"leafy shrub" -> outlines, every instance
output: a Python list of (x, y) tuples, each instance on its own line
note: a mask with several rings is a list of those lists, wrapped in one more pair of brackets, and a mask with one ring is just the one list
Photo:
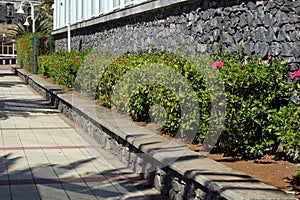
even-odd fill
[(274, 59), (269, 56), (268, 62), (263, 62), (261, 58), (257, 56), (251, 56), (247, 58), (241, 53), (237, 52), (233, 52), (229, 54), (221, 53), (216, 58), (224, 62), (224, 66), (218, 68), (222, 75), (226, 90), (227, 104), (227, 113), (225, 129), (220, 139), (219, 146), (228, 152), (234, 155), (240, 155), (244, 157), (259, 157), (264, 155), (265, 151), (269, 151), (277, 147), (279, 138), (270, 127), (275, 126), (278, 121), (273, 118), (277, 116), (282, 107), (289, 105), (292, 88), (291, 84), (287, 83), (288, 77), (287, 64), (282, 64), (280, 59)]
[(277, 137), (283, 148), (283, 152), (289, 157), (296, 161), (299, 159), (300, 141), (300, 131), (299, 129), (300, 125), (299, 121), (300, 117), (300, 107), (293, 103), (291, 103), (286, 106), (281, 107), (276, 115), (272, 115), (270, 118), (274, 123), (271, 124), (268, 128), (274, 132)]
[(58, 51), (51, 55), (48, 55), (40, 56), (38, 60), (39, 62), (39, 70), (41, 74), (47, 77), (50, 77), (54, 83), (61, 85), (64, 85), (70, 88), (74, 87), (74, 82), (76, 78), (77, 74), (78, 71), (83, 62), (84, 62), (89, 51), (84, 52), (72, 51), (68, 53), (62, 51)]
[(94, 52), (90, 52), (89, 54), (83, 62), (77, 74), (77, 76), (75, 82), (74, 89), (77, 91), (86, 93), (90, 98), (95, 99), (96, 99), (97, 94), (98, 90), (98, 83), (101, 79), (101, 77), (106, 69), (111, 64), (113, 59), (109, 53), (105, 52), (100, 53)]
[[(104, 72), (98, 84), (98, 89), (97, 96), (105, 106), (117, 108), (124, 113), (129, 112), (132, 118), (137, 121), (142, 121), (149, 122), (154, 120), (162, 122), (164, 119), (163, 132), (166, 134), (175, 136), (178, 132), (180, 137), (193, 141), (205, 138), (206, 131), (199, 129), (198, 132), (201, 137), (190, 134), (189, 133), (197, 132), (197, 126), (199, 119), (199, 114), (197, 109), (191, 109), (187, 112), (185, 109), (189, 106), (193, 108), (193, 104), (199, 107), (203, 116), (210, 117), (210, 96), (205, 86), (203, 77), (193, 66), (190, 62), (182, 57), (166, 52), (152, 52), (148, 53), (138, 52), (139, 53), (121, 55), (110, 64)], [(208, 130), (208, 120), (206, 119), (200, 128)], [(154, 106), (162, 108), (158, 110), (150, 109)], [(208, 61), (203, 59), (203, 65), (206, 65)], [(197, 91), (191, 95), (191, 91)], [(181, 97), (178, 95), (180, 91)]]
[[(294, 160), (299, 162), (300, 139), (300, 129), (299, 131), (300, 123), (299, 121), (300, 117), (300, 106), (294, 103), (293, 101), (288, 104), (281, 107), (276, 115), (271, 116), (272, 121), (274, 121), (274, 124), (270, 125), (269, 130), (271, 130), (277, 135), (278, 139), (281, 143), (284, 153)], [(298, 71), (293, 72), (290, 77), (293, 85), (293, 89), (292, 100), (299, 99), (300, 93), (299, 95), (300, 81), (300, 70), (296, 70)], [(299, 173), (299, 168), (298, 171)]]
[[(278, 143), (282, 143), (285, 152), (293, 156), (297, 155), (299, 147), (299, 107), (291, 102), (291, 97), (293, 86), (288, 80), (288, 65), (283, 63), (279, 58), (274, 59), (270, 56), (266, 62), (258, 56), (245, 57), (241, 52), (233, 52), (229, 53), (219, 52), (213, 59), (206, 57), (187, 59), (183, 56), (162, 51), (146, 53), (142, 52), (130, 53), (113, 58), (109, 53), (93, 53), (87, 56), (89, 52), (74, 52), (68, 53), (58, 52), (50, 56), (40, 57), (40, 70), (43, 75), (51, 77), (55, 83), (63, 84), (69, 87), (74, 86), (76, 90), (88, 93), (90, 97), (101, 101), (104, 106), (116, 108), (125, 113), (129, 113), (132, 118), (137, 121), (154, 122), (162, 125), (162, 130), (165, 134), (182, 137), (195, 143), (200, 143), (206, 138), (210, 123), (223, 120), (211, 117), (221, 110), (212, 111), (212, 103), (216, 101), (220, 105), (225, 103), (220, 100), (226, 96), (226, 118), (225, 125), (222, 129), (222, 134), (217, 144), (220, 149), (232, 155), (239, 155), (246, 158), (256, 158), (277, 149)], [(225, 91), (220, 90), (217, 85), (224, 85)], [(193, 108), (186, 112), (184, 105)], [(189, 133), (198, 131), (195, 137)], [(299, 86), (296, 78), (294, 85)], [(212, 65), (212, 60), (218, 61)], [(218, 83), (220, 78), (223, 83)], [(76, 85), (74, 83), (77, 74)]]
[(33, 51), (32, 40), (32, 34), (27, 34), (29, 35), (24, 36), (18, 40), (17, 39), (16, 45), (18, 53), (17, 56), (18, 63), (20, 63), (20, 65), (22, 68), (23, 66), (25, 70), (30, 71), (32, 70), (32, 56)]
[[(23, 67), (28, 71), (33, 72), (33, 56), (37, 56), (42, 55), (49, 52), (50, 46), (45, 42), (48, 41), (50, 36), (46, 35), (42, 33), (37, 33), (33, 34), (31, 33), (24, 36), (17, 40), (16, 45), (18, 53), (17, 56), (17, 60), (21, 67)], [(34, 51), (33, 50), (33, 39), (34, 35), (36, 38), (36, 55), (33, 55)]]

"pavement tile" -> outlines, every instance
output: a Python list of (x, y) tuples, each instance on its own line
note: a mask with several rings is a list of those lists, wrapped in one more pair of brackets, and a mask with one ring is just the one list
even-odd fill
[(0, 186), (0, 200), (11, 200), (11, 197), (10, 190), (9, 186)]
[(123, 195), (114, 187), (108, 182), (100, 182), (102, 183), (96, 182), (90, 182), (86, 184), (89, 186), (89, 187), (91, 191), (97, 198), (97, 199), (101, 200), (108, 199), (120, 199)]
[(7, 169), (6, 164), (5, 162), (0, 161), (0, 181), (3, 181), (8, 180), (8, 173)]
[(52, 166), (50, 165), (44, 164), (40, 164), (42, 165), (39, 165), (32, 167), (31, 168), (34, 179), (50, 179), (57, 178), (57, 175), (54, 170)]
[[(14, 128), (15, 128), (15, 126), (13, 122), (14, 121), (8, 120), (10, 121), (6, 120), (3, 120), (5, 121), (1, 121), (1, 129)], [(1, 115), (0, 118), (1, 120)]]
[(40, 196), (38, 191), (37, 190), (36, 185), (12, 185), (10, 186), (11, 192), (12, 200), (23, 200), (27, 199), (34, 200), (40, 200)]
[(48, 133), (48, 131), (44, 130), (39, 133), (36, 132), (38, 131), (34, 131), (35, 135), (37, 139), (37, 143), (41, 146), (57, 146), (56, 142), (53, 139)]
[(70, 138), (66, 136), (62, 130), (54, 130), (56, 131), (51, 131), (50, 134), (53, 139), (56, 143), (57, 145), (64, 146), (72, 146), (75, 144), (69, 139)]
[(45, 184), (41, 185), (39, 184), (38, 183), (37, 188), (40, 194), (42, 200), (43, 199), (48, 200), (48, 199), (55, 200), (68, 200), (69, 198), (61, 184)]
[(66, 137), (68, 137), (71, 142), (72, 140), (73, 145), (78, 146), (83, 146), (87, 145), (88, 146), (88, 144), (86, 144), (80, 136), (75, 131), (71, 130), (63, 130)]
[(97, 200), (97, 199), (91, 191), (87, 186), (85, 183), (63, 183), (63, 186), (71, 200)]

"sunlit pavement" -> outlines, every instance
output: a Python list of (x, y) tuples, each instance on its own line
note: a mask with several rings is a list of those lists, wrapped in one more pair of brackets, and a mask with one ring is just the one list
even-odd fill
[(65, 117), (55, 109), (51, 108), (46, 100), (21, 81), (18, 77), (14, 75), (9, 66), (0, 66), (0, 128), (1, 132), (0, 139), (0, 200), (18, 199), (23, 200), (46, 199), (150, 199), (162, 199), (156, 190), (147, 187), (147, 184), (142, 180), (138, 174), (134, 174), (121, 163), (113, 156), (103, 150), (97, 151), (93, 147), (86, 144), (76, 132), (75, 127), (70, 120)]

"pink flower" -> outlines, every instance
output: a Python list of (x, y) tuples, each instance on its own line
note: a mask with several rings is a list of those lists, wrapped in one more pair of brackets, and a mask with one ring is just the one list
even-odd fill
[(213, 63), (213, 68), (216, 68), (224, 66), (224, 63), (220, 61), (221, 62), (217, 62)]
[(79, 63), (80, 61), (76, 59), (75, 62), (75, 63)]
[(270, 55), (268, 55), (268, 60), (271, 61), (273, 60), (273, 57)]
[(293, 74), (289, 77), (292, 79), (296, 78), (296, 77), (300, 76), (300, 70), (293, 72)]
[(244, 69), (245, 68), (245, 64), (243, 63), (242, 62), (241, 69)]
[(75, 56), (76, 59), (79, 59), (81, 57), (79, 56)]
[(95, 56), (94, 55), (90, 55), (89, 57), (90, 59), (94, 59)]

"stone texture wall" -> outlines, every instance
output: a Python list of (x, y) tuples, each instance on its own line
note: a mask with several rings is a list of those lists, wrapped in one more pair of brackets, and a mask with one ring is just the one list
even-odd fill
[[(266, 0), (262, 1), (248, 0), (231, 0), (226, 1), (220, 0), (199, 0), (197, 1), (189, 1), (164, 8), (126, 18), (95, 25), (87, 28), (78, 29), (72, 31), (72, 48), (78, 50), (92, 47), (101, 51), (109, 51), (118, 54), (130, 51), (146, 50), (150, 48), (163, 49), (170, 51), (175, 51), (181, 47), (191, 52), (196, 51), (199, 53), (212, 53), (217, 49), (218, 44), (222, 44), (222, 49), (227, 50), (236, 49), (243, 46), (245, 54), (259, 54), (264, 57), (269, 54), (275, 56), (280, 55), (292, 61), (300, 61), (300, 0)], [(65, 49), (67, 44), (66, 33), (54, 35), (55, 39), (56, 49)]]

